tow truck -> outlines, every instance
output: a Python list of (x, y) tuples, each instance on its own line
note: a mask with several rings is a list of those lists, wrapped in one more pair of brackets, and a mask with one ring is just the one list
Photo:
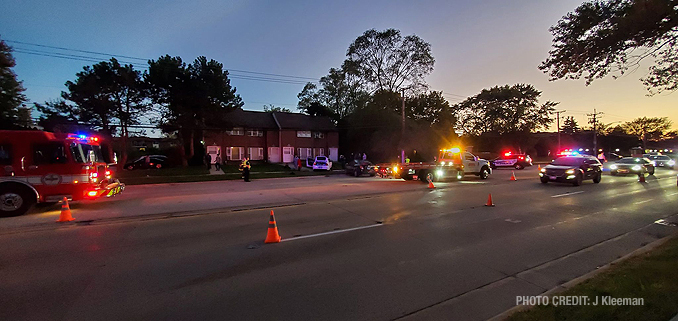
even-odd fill
[(58, 134), (42, 131), (22, 131), (0, 130), (0, 181), (0, 216), (13, 216), (25, 214), (35, 203), (57, 203), (65, 198), (72, 201), (86, 200), (114, 196), (122, 192), (126, 186), (113, 177), (113, 173), (104, 160), (101, 150), (102, 138), (78, 134)]
[(466, 175), (472, 174), (478, 176), (482, 179), (487, 179), (492, 172), (492, 170), (488, 161), (480, 158), (467, 151), (462, 152), (457, 146), (453, 148), (440, 150), (439, 156), (435, 162), (423, 162), (398, 164), (393, 167), (393, 171), (396, 176), (405, 180), (419, 179), (423, 182), (441, 180), (449, 178), (460, 180)]

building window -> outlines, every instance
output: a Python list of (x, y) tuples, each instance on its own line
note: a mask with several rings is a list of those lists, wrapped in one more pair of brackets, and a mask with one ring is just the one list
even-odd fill
[(250, 147), (249, 149), (248, 147), (248, 154), (250, 159), (253, 160), (262, 160), (264, 159), (263, 148), (254, 147)]
[(244, 156), (244, 147), (227, 147), (226, 150), (226, 156), (228, 160), (235, 161), (241, 160)]
[(256, 137), (263, 137), (263, 131), (259, 130), (248, 130), (247, 132), (247, 136)]
[(311, 131), (297, 131), (297, 137), (299, 137), (310, 138), (311, 136)]
[(67, 162), (66, 153), (65, 149), (63, 145), (59, 143), (48, 143), (44, 144), (38, 144), (33, 146), (33, 165), (52, 164), (64, 164)]
[(298, 148), (298, 154), (299, 158), (304, 159), (308, 158), (312, 158), (313, 156), (312, 152), (312, 148)]
[(227, 132), (230, 135), (236, 136), (240, 136), (244, 135), (244, 129), (242, 128), (233, 128), (232, 130)]
[(324, 152), (324, 148), (314, 148), (313, 153), (314, 151), (314, 157), (319, 156), (325, 156)]
[(313, 132), (313, 138), (317, 138), (321, 139), (324, 138), (324, 133), (320, 132)]

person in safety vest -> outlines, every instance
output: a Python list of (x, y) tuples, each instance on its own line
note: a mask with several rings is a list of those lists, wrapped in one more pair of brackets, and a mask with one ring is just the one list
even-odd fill
[(249, 178), (251, 166), (248, 158), (246, 156), (242, 161), (240, 165), (240, 169), (241, 169), (243, 173), (243, 177), (245, 182), (249, 182), (250, 181)]

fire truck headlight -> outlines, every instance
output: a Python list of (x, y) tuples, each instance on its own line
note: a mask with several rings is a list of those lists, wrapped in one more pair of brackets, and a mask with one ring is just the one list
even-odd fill
[(436, 174), (438, 177), (443, 176), (443, 172), (442, 170), (438, 170), (437, 169)]
[(443, 161), (439, 164), (442, 166), (446, 165), (445, 164), (445, 162)]
[(393, 172), (397, 173), (398, 171), (398, 167), (396, 166), (397, 167), (393, 167)]

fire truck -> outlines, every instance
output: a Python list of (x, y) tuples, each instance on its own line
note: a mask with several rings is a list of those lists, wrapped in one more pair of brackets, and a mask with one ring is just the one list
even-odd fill
[(435, 162), (423, 162), (400, 164), (394, 166), (393, 171), (397, 173), (396, 176), (406, 180), (420, 179), (423, 182), (439, 180), (450, 178), (461, 180), (466, 175), (472, 174), (478, 176), (482, 179), (487, 179), (492, 172), (489, 162), (485, 159), (481, 159), (467, 151), (462, 151), (457, 147), (453, 148), (440, 150), (439, 156)]
[(25, 214), (35, 203), (48, 203), (61, 201), (65, 197), (71, 201), (88, 200), (116, 195), (124, 191), (125, 185), (113, 178), (112, 171), (104, 160), (101, 148), (101, 138), (92, 136), (71, 134), (58, 134), (41, 131), (14, 131), (0, 130), (0, 216), (12, 216)]

